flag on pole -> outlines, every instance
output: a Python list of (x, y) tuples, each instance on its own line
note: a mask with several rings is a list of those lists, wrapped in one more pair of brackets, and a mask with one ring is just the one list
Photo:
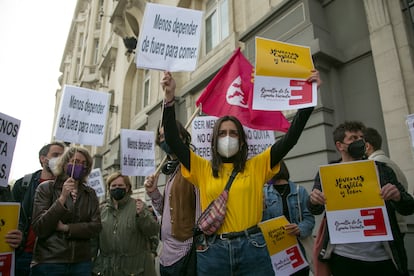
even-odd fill
[(263, 130), (275, 130), (283, 132), (287, 132), (290, 124), (284, 116), (282, 112), (276, 111), (252, 110), (253, 90), (253, 83), (252, 79), (254, 67), (251, 64), (238, 48), (234, 53), (229, 60), (209, 83), (196, 102), (196, 106), (201, 106), (202, 111), (209, 115), (219, 117), (227, 115), (236, 116), (243, 125), (254, 129)]

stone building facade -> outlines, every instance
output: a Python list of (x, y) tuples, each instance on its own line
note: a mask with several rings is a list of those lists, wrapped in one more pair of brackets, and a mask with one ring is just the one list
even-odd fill
[[(204, 88), (237, 47), (241, 48), (246, 57), (254, 64), (255, 36), (310, 46), (315, 66), (320, 72), (324, 83), (319, 94), (318, 104), (295, 148), (288, 154), (286, 161), (292, 173), (292, 179), (310, 189), (318, 167), (338, 157), (332, 139), (332, 132), (336, 125), (346, 120), (359, 120), (379, 130), (384, 139), (383, 148), (405, 173), (410, 184), (410, 192), (414, 192), (414, 153), (406, 122), (407, 115), (414, 113), (414, 1), (409, 0), (193, 0), (78, 0), (60, 67), (61, 75), (60, 81), (61, 87), (56, 93), (56, 113), (64, 84), (69, 84), (111, 93), (111, 106), (108, 118), (105, 142), (103, 146), (90, 148), (95, 160), (95, 167), (100, 167), (105, 176), (120, 168), (120, 129), (155, 130), (160, 121), (163, 93), (159, 83), (163, 73), (159, 71), (137, 69), (135, 63), (135, 47), (139, 36), (146, 4), (150, 2), (191, 9), (202, 10), (204, 23), (196, 71), (175, 73), (178, 99), (176, 106), (178, 120), (186, 123), (196, 109), (195, 102)], [(406, 246), (410, 256), (410, 269), (414, 271), (414, 219), (410, 217), (410, 232), (406, 237)], [(136, 195), (144, 198), (143, 177), (134, 177), (133, 181)], [(163, 157), (161, 151), (157, 148), (156, 157), (159, 163)], [(291, 118), (293, 112), (287, 112), (286, 117)]]

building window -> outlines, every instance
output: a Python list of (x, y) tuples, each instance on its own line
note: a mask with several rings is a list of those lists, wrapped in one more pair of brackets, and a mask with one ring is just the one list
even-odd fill
[(143, 108), (149, 105), (150, 99), (150, 74), (149, 70), (145, 70), (144, 74), (143, 95)]
[(81, 52), (83, 48), (83, 44), (84, 40), (83, 42), (84, 38), (84, 34), (82, 33), (79, 34), (78, 48), (78, 52)]
[(413, 24), (414, 27), (414, 0), (406, 0), (407, 4), (408, 12), (410, 18), (411, 24)]
[(210, 52), (210, 51), (229, 35), (229, 17), (228, 0), (208, 0), (206, 8), (206, 17), (205, 21), (206, 31), (205, 33), (206, 35), (205, 39), (206, 43), (206, 53)]
[(98, 64), (99, 50), (99, 39), (94, 39), (94, 62), (93, 60), (94, 65), (97, 65)]

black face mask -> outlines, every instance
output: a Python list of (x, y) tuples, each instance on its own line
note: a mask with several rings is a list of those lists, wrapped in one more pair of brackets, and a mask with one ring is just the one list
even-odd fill
[(162, 173), (166, 175), (168, 175), (172, 174), (175, 170), (180, 161), (176, 160), (168, 160), (164, 165), (162, 168)]
[(351, 157), (355, 159), (361, 159), (364, 157), (366, 148), (365, 145), (365, 141), (362, 139), (358, 140), (357, 140), (348, 145), (348, 152)]
[(118, 201), (122, 199), (122, 197), (123, 199), (126, 193), (126, 188), (116, 188), (114, 189), (110, 189), (110, 196), (114, 199)]
[(169, 155), (173, 154), (173, 152), (165, 141), (162, 141), (160, 144), (160, 148), (166, 153)]

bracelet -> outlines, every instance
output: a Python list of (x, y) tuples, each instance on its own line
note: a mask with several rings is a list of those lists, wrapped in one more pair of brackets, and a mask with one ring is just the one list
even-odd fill
[(174, 97), (171, 101), (165, 102), (165, 98), (164, 101), (164, 105), (165, 107), (169, 107), (173, 105), (175, 101), (175, 99)]

